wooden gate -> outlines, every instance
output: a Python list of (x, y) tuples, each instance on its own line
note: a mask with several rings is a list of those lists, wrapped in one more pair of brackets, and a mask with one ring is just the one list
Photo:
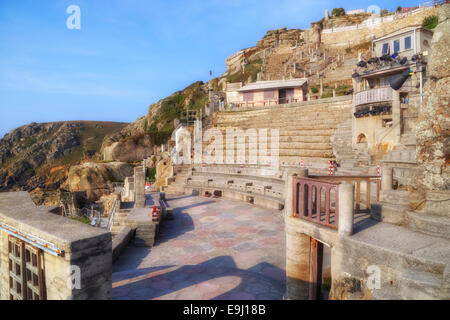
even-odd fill
[(46, 296), (44, 272), (44, 258), (43, 251), (19, 239), (9, 235), (8, 241), (9, 267), (10, 300), (45, 300)]

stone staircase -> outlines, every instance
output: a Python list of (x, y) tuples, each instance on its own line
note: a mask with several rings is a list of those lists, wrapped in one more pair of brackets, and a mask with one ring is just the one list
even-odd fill
[(186, 181), (187, 178), (189, 174), (189, 166), (175, 166), (174, 169), (174, 175), (168, 185), (163, 188), (165, 193), (168, 194), (173, 195), (184, 194), (184, 188)]
[(120, 231), (122, 227), (126, 225), (125, 223), (124, 223), (129, 213), (129, 210), (125, 210), (121, 209), (116, 212), (113, 223), (111, 227), (111, 232), (113, 236), (117, 235)]

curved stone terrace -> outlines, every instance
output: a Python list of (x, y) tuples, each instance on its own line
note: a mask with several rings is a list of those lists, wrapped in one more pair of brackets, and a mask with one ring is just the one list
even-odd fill
[(279, 211), (259, 208), (246, 203), (220, 198), (210, 198), (194, 196), (180, 196), (167, 201), (174, 210), (174, 220), (164, 221), (161, 227), (161, 233), (153, 248), (136, 247), (131, 243), (113, 266), (113, 299), (121, 300), (125, 299), (140, 300), (152, 299), (205, 300), (215, 299), (222, 300), (273, 300), (282, 299), (285, 292), (285, 243), (284, 220)]

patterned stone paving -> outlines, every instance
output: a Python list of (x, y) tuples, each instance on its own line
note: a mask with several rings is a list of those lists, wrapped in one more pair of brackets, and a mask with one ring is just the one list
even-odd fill
[(113, 272), (113, 299), (178, 299), (207, 300), (211, 299), (230, 300), (271, 300), (282, 299), (285, 289), (285, 247), (284, 222), (280, 212), (255, 207), (249, 204), (223, 199), (217, 199), (189, 196), (181, 196), (169, 201), (171, 206), (179, 208), (174, 211), (174, 221), (164, 221), (159, 239), (153, 248), (141, 248), (130, 245), (114, 265)]

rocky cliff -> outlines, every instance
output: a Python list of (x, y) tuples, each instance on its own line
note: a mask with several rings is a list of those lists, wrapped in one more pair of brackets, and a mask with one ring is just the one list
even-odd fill
[(450, 61), (449, 57), (450, 45), (450, 4), (445, 4), (440, 8), (439, 15), (439, 25), (435, 28), (432, 43), (432, 52), (430, 58), (430, 62), (427, 68), (428, 80), (424, 87), (424, 100), (422, 113), (418, 120), (415, 132), (417, 144), (417, 160), (419, 167), (416, 173), (411, 186), (415, 193), (417, 203), (425, 198), (429, 192), (446, 191), (448, 202), (448, 190), (450, 190), (450, 143), (450, 116), (449, 107), (450, 101), (449, 97), (450, 85)]
[(77, 121), (72, 122), (34, 123), (20, 127), (8, 133), (0, 141), (0, 191), (24, 190), (29, 191), (37, 188), (52, 189), (58, 189), (66, 180), (69, 167), (90, 159), (99, 159), (98, 152), (105, 135), (122, 129), (127, 124), (121, 123)]
[(121, 162), (103, 163), (96, 163), (90, 162), (70, 167), (67, 183), (70, 191), (86, 191), (88, 201), (96, 201), (100, 199), (102, 195), (110, 194), (114, 191), (115, 183), (123, 183), (124, 179), (129, 176), (132, 176), (134, 171), (132, 166), (130, 164)]

